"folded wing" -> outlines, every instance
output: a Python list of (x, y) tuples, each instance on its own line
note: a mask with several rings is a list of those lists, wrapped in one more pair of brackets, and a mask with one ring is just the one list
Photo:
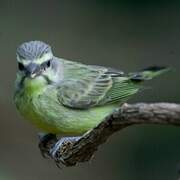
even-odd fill
[(71, 68), (67, 68), (65, 73), (65, 77), (68, 77), (61, 85), (58, 90), (58, 98), (61, 103), (65, 106), (73, 108), (82, 109), (87, 109), (92, 107), (99, 106), (112, 103), (119, 103), (126, 100), (130, 96), (134, 94), (138, 91), (139, 87), (130, 80), (129, 77), (124, 77), (123, 72), (115, 70), (110, 68), (106, 68), (97, 66), (87, 66), (79, 64), (81, 65), (72, 66)]

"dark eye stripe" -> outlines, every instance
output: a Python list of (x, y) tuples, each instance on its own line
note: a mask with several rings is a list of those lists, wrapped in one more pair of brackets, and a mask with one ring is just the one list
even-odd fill
[(22, 63), (18, 63), (18, 67), (20, 71), (23, 71), (25, 68), (23, 64)]

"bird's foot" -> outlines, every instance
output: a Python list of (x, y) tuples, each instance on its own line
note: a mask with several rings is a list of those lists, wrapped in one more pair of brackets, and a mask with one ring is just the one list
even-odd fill
[(41, 153), (44, 158), (48, 158), (50, 154), (49, 153), (48, 149), (47, 145), (48, 146), (58, 141), (56, 137), (56, 135), (49, 133), (50, 134), (39, 133), (38, 136), (40, 141), (39, 144), (39, 148)]
[(50, 150), (50, 152), (49, 152), (53, 159), (57, 159), (57, 154), (59, 151), (62, 146), (63, 148), (63, 144), (66, 143), (70, 143), (71, 144), (78, 141), (81, 137), (79, 136), (75, 136), (77, 137), (63, 137), (58, 141), (56, 143)]

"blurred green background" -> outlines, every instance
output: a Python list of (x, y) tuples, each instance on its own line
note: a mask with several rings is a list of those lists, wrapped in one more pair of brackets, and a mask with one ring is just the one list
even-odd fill
[(150, 82), (146, 83), (147, 87), (152, 87), (132, 98), (129, 102), (157, 102), (161, 101), (170, 102), (180, 102), (180, 84), (179, 80), (180, 72), (180, 2), (176, 1), (158, 1), (148, 0), (144, 1), (122, 0), (117, 1), (113, 0), (95, 0), (47, 0), (39, 1), (31, 0), (27, 1), (21, 0), (0, 0), (0, 56), (0, 105), (1, 109), (0, 128), (0, 176), (0, 180), (47, 180), (51, 179), (56, 180), (62, 179), (65, 180), (99, 179), (108, 180), (153, 180), (159, 179), (168, 180), (177, 179), (177, 168), (180, 162), (180, 128), (168, 126), (155, 126), (151, 125), (130, 127), (114, 135), (105, 145), (101, 146), (94, 159), (89, 163), (83, 164), (77, 167), (70, 168), (58, 169), (52, 161), (43, 159), (40, 154), (37, 145), (38, 142), (37, 135), (38, 130), (22, 119), (17, 113), (12, 99), (16, 69), (16, 48), (20, 43), (30, 40), (42, 40), (52, 45), (54, 53), (57, 56), (90, 64), (109, 66), (121, 69), (126, 72), (133, 71), (152, 65), (166, 65), (174, 67), (174, 71)]

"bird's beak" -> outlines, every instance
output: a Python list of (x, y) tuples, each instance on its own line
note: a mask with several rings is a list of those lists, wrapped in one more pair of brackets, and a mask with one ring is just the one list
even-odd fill
[(29, 64), (26, 68), (26, 72), (25, 70), (27, 76), (31, 78), (35, 78), (36, 76), (40, 74), (40, 66), (34, 63)]

